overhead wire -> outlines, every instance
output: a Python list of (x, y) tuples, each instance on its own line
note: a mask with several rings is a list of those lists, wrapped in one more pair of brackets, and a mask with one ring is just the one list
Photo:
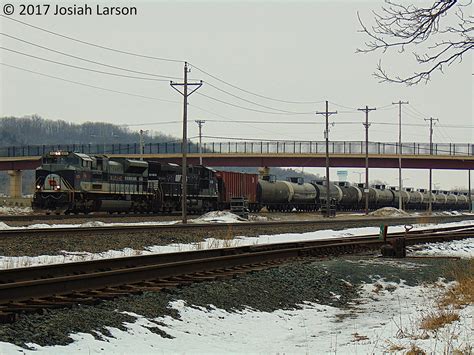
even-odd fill
[(174, 76), (170, 76), (157, 74), (129, 69), (91, 60), (81, 57), (73, 55), (44, 46), (28, 41), (22, 39), (2, 32), (0, 32), (0, 35), (13, 39), (17, 41), (25, 43), (32, 46), (58, 54), (79, 60), (98, 65), (119, 70), (130, 72), (137, 74), (147, 75), (151, 76), (164, 78), (171, 79), (181, 79)]
[[(65, 35), (9, 17), (8, 16), (0, 15), (4, 18), (41, 31), (63, 38), (94, 47), (115, 52), (143, 58), (179, 63), (183, 63), (186, 61), (176, 59), (159, 57), (126, 51), (89, 42)], [(168, 76), (138, 71), (94, 61), (77, 56), (72, 55), (43, 46), (3, 33), (1, 35), (47, 50), (76, 59), (81, 60), (115, 69), (151, 76), (176, 79), (177, 77)], [(241, 88), (226, 81), (191, 63), (190, 66), (216, 80), (229, 86), (249, 94), (265, 99), (283, 103), (298, 104), (316, 104), (324, 102), (323, 100), (317, 101), (297, 101), (278, 99), (260, 94)], [(162, 99), (115, 90), (87, 84), (57, 77), (2, 63), (3, 65), (59, 80), (105, 91), (131, 96), (166, 102), (177, 102), (175, 101)], [(55, 61), (3, 47), (0, 47), (2, 49), (26, 56), (36, 59), (74, 68), (103, 74), (142, 80), (167, 81), (163, 80), (124, 75), (96, 70)], [(259, 104), (228, 92), (208, 82), (205, 82), (210, 86), (241, 100), (285, 114), (309, 114), (312, 112), (298, 112), (282, 110)], [(277, 112), (272, 112), (252, 109), (220, 100), (205, 94), (199, 93), (203, 96), (222, 103), (243, 109), (260, 113), (273, 114)], [(357, 108), (332, 102), (330, 103), (336, 106), (349, 109), (354, 111), (340, 111), (337, 113), (353, 113), (357, 112)], [(412, 115), (416, 115), (423, 118), (428, 117), (411, 105)], [(472, 128), (472, 126), (457, 126), (437, 125), (441, 128)], [(392, 109), (390, 104), (378, 108), (379, 110)], [(452, 140), (448, 133), (441, 129), (442, 133)]]
[(46, 77), (61, 81), (70, 83), (82, 86), (119, 94), (124, 95), (152, 100), (170, 103), (181, 103), (180, 101), (170, 100), (153, 97), (121, 91), (94, 85), (92, 85), (76, 81), (66, 79), (51, 75), (31, 70), (1, 62), (0, 61), (0, 65), (13, 68), (19, 70)]
[(274, 98), (256, 93), (242, 88), (236, 85), (230, 83), (218, 77), (191, 63), (189, 63), (191, 67), (212, 78), (216, 80), (233, 88), (254, 96), (273, 101), (278, 102), (292, 104), (316, 104), (324, 102), (325, 101), (300, 101), (286, 100)]
[(162, 82), (164, 81), (168, 82), (170, 80), (141, 77), (127, 75), (109, 72), (88, 68), (69, 64), (52, 60), (26, 53), (1, 46), (0, 45), (0, 49), (1, 49), (18, 54), (43, 61), (52, 63), (85, 71), (88, 71), (102, 74), (107, 75), (127, 78), (132, 79), (144, 80), (149, 81), (158, 81)]
[[(0, 14), (0, 16), (23, 25), (63, 38), (83, 44), (95, 47), (102, 49), (143, 58), (159, 60), (171, 62), (183, 63), (186, 61), (176, 59), (152, 56), (118, 49), (82, 40), (53, 31), (19, 20), (6, 16)], [(176, 77), (155, 74), (133, 70), (121, 67), (114, 66), (72, 55), (43, 46), (38, 45), (20, 38), (2, 33), (6, 36), (31, 45), (63, 55), (71, 57), (80, 60), (120, 70), (146, 75), (176, 79)], [(317, 104), (325, 101), (297, 101), (278, 99), (263, 95), (241, 88), (218, 77), (191, 63), (189, 63), (190, 66), (216, 80), (229, 86), (252, 95), (269, 100), (283, 103), (298, 104)], [(310, 114), (308, 113), (297, 113), (292, 111), (282, 110), (257, 103), (230, 93), (208, 82), (208, 85), (239, 99), (255, 105), (283, 113), (294, 114)], [(126, 76), (118, 74), (114, 74), (71, 65), (64, 63), (52, 61), (42, 58), (30, 55), (32, 57), (36, 59), (48, 61), (56, 64), (69, 66), (78, 69), (94, 71), (103, 74), (120, 76), (143, 80), (147, 80), (146, 78)], [(232, 105), (235, 107), (246, 109), (256, 112), (263, 113), (270, 113), (259, 110), (254, 110), (237, 105)], [(3, 49), (12, 51), (19, 54), (28, 55), (27, 54), (5, 48)], [(342, 107), (350, 108), (349, 107), (337, 104)], [(220, 103), (226, 103), (222, 99)], [(206, 97), (217, 100), (209, 96)], [(202, 97), (206, 95), (201, 93)]]
[(4, 18), (41, 31), (63, 38), (80, 43), (86, 45), (106, 50), (114, 52), (143, 58), (156, 60), (170, 62), (183, 63), (186, 61), (170, 58), (158, 57), (149, 55), (145, 55), (128, 51), (121, 50), (89, 42), (65, 35), (37, 26), (28, 23), (11, 17), (0, 14), (0, 16)]
[(311, 114), (309, 113), (289, 113), (281, 112), (265, 111), (246, 107), (228, 102), (200, 92), (196, 92), (196, 95), (202, 96), (217, 102), (219, 102), (226, 105), (238, 108), (249, 111), (260, 113), (270, 114), (277, 115), (298, 115)]
[(261, 107), (269, 109), (280, 112), (292, 114), (310, 114), (313, 112), (299, 112), (283, 110), (264, 105), (258, 103), (241, 97), (218, 87), (206, 81), (204, 81), (204, 83), (213, 88), (228, 95), (251, 104)]

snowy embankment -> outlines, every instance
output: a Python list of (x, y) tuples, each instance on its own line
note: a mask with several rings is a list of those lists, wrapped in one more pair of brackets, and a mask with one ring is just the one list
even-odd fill
[[(289, 233), (270, 235), (261, 235), (257, 237), (233, 236), (230, 229), (226, 239), (209, 238), (200, 242), (186, 243), (175, 243), (167, 245), (160, 245), (150, 246), (140, 250), (128, 248), (120, 250), (111, 250), (99, 253), (62, 251), (61, 255), (44, 255), (32, 257), (28, 256), (0, 256), (0, 269), (6, 269), (39, 265), (55, 264), (120, 257), (188, 251), (252, 245), (260, 245), (264, 244), (314, 240), (379, 234), (379, 227), (366, 227), (362, 228), (350, 228), (338, 231), (328, 229), (304, 233)], [(59, 227), (74, 228), (100, 226), (149, 225), (161, 225), (178, 223), (178, 221), (164, 222), (112, 223), (94, 221), (81, 224), (57, 225), (46, 225), (40, 224), (21, 228), (55, 228)], [(195, 219), (196, 223), (226, 223), (238, 221), (240, 217), (227, 213), (221, 212), (219, 216), (215, 213), (205, 215)], [(461, 241), (463, 247), (462, 252), (455, 254), (447, 248), (442, 251), (444, 255), (467, 257), (474, 255), (474, 246), (471, 238), (466, 241)], [(414, 230), (430, 229), (434, 227), (469, 226), (474, 225), (474, 219), (437, 225), (430, 224), (414, 225)], [(389, 226), (389, 232), (404, 232), (404, 225)], [(0, 222), (0, 229), (15, 229), (9, 226), (5, 227), (5, 223)], [(415, 250), (415, 255), (429, 252)], [(433, 253), (437, 251), (436, 244), (433, 248)]]
[[(103, 336), (104, 341), (96, 340), (92, 334), (81, 333), (70, 335), (75, 341), (66, 346), (41, 347), (30, 343), (33, 350), (26, 350), (8, 343), (0, 343), (0, 353), (13, 353), (17, 351), (27, 354), (67, 354), (99, 352), (108, 354), (125, 353), (151, 354), (156, 352), (173, 353), (177, 352), (214, 354), (229, 353), (316, 353), (365, 354), (393, 352), (404, 353), (415, 347), (429, 353), (451, 353), (468, 349), (471, 344), (474, 305), (469, 306), (459, 311), (459, 320), (433, 331), (419, 329), (422, 319), (435, 303), (442, 286), (408, 286), (403, 283), (384, 283), (378, 280), (377, 284), (365, 284), (357, 305), (344, 309), (312, 303), (304, 304), (302, 309), (290, 310), (278, 310), (270, 313), (250, 310), (231, 312), (215, 308), (191, 307), (182, 301), (173, 302), (170, 306), (179, 312), (180, 320), (168, 316), (150, 319), (131, 313), (127, 313), (137, 318), (136, 323), (125, 323), (126, 331), (108, 327), (111, 336)], [(164, 338), (147, 328), (158, 328), (172, 337)]]

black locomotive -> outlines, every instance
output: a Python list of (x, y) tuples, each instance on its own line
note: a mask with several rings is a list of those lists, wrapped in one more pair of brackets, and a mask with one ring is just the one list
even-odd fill
[[(102, 155), (89, 155), (78, 153), (58, 151), (60, 152), (51, 152), (43, 157), (42, 165), (36, 171), (36, 191), (33, 198), (32, 206), (34, 210), (43, 210), (56, 213), (87, 213), (95, 211), (120, 212), (171, 212), (181, 209), (181, 167), (175, 164), (166, 164), (121, 158), (113, 158)], [(202, 166), (189, 166), (187, 174), (188, 208), (190, 213), (195, 212), (209, 211), (217, 208), (217, 182), (214, 177), (214, 171)]]

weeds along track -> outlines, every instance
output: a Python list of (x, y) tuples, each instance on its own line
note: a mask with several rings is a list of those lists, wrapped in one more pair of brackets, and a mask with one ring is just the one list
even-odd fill
[[(5, 322), (14, 321), (18, 313), (40, 311), (45, 308), (71, 306), (75, 304), (94, 304), (101, 300), (148, 291), (156, 291), (202, 281), (233, 277), (234, 275), (276, 266), (282, 263), (308, 257), (316, 257), (354, 253), (380, 248), (383, 242), (377, 235), (361, 236), (303, 242), (297, 242), (235, 247), (109, 259), (4, 270), (0, 270), (0, 319)], [(407, 244), (442, 241), (472, 237), (474, 233), (474, 226), (433, 229), (409, 232), (406, 240)], [(389, 238), (400, 236), (401, 233), (389, 234)]]
[(176, 231), (190, 233), (206, 230), (211, 231), (225, 231), (232, 228), (235, 233), (258, 232), (263, 229), (266, 233), (274, 229), (277, 233), (292, 232), (297, 228), (314, 228), (311, 230), (330, 229), (339, 229), (357, 227), (379, 226), (383, 224), (390, 225), (438, 223), (454, 222), (473, 219), (473, 216), (421, 216), (419, 217), (373, 217), (330, 219), (317, 220), (277, 221), (255, 222), (221, 223), (156, 224), (83, 227), (84, 226), (61, 228), (29, 228), (15, 227), (11, 229), (0, 230), (0, 240), (8, 238), (23, 238), (40, 236), (62, 237), (76, 235), (92, 236), (96, 234), (101, 235), (131, 234), (137, 232), (157, 235), (161, 232), (166, 233)]

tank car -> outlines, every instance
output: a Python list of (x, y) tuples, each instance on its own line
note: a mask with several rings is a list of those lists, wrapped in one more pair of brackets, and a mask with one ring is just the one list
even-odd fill
[(443, 191), (437, 190), (433, 190), (434, 200), (433, 205), (433, 209), (442, 210), (445, 208), (447, 200), (447, 195), (442, 192)]
[(458, 207), (458, 197), (455, 193), (447, 191), (443, 191), (443, 192), (446, 196), (446, 204), (445, 209), (448, 210), (456, 210)]
[(342, 210), (355, 210), (359, 208), (362, 198), (363, 194), (363, 190), (362, 190), (357, 186), (352, 186), (349, 182), (341, 181), (336, 183), (336, 184), (340, 189), (342, 193), (342, 197), (339, 203), (339, 208)]
[(412, 188), (406, 188), (406, 192), (408, 193), (409, 197), (409, 199), (406, 205), (407, 210), (408, 209), (415, 210), (422, 210), (423, 208), (423, 195), (421, 192), (416, 190)]
[(470, 209), (469, 208), (469, 197), (467, 193), (456, 192), (457, 198), (457, 209), (462, 210)]
[[(388, 207), (393, 206), (394, 202), (395, 195), (393, 190), (387, 189), (385, 185), (377, 184), (369, 188), (369, 207), (372, 209), (378, 209), (384, 207)], [(373, 193), (373, 198), (370, 197)], [(373, 199), (373, 205), (371, 202)]]
[(261, 206), (266, 208), (271, 211), (277, 210), (280, 211), (291, 211), (295, 209), (301, 211), (308, 211), (316, 209), (316, 191), (313, 185), (304, 182), (302, 178), (290, 178), (290, 181), (276, 180), (275, 175), (268, 175), (263, 177), (258, 181), (257, 190), (257, 200)]
[(392, 207), (398, 208), (399, 206), (400, 196), (401, 194), (402, 203), (402, 207), (406, 206), (409, 201), (410, 197), (410, 196), (407, 191), (403, 190), (401, 192), (395, 187), (391, 187), (390, 189), (393, 193), (394, 194), (393, 205)]
[[(326, 204), (327, 196), (327, 189), (325, 180), (312, 180), (311, 183), (316, 191), (316, 200), (318, 205), (318, 209), (322, 204)], [(342, 191), (340, 187), (330, 182), (329, 189), (330, 198), (335, 204), (339, 210), (339, 205), (342, 199), (343, 195)]]

